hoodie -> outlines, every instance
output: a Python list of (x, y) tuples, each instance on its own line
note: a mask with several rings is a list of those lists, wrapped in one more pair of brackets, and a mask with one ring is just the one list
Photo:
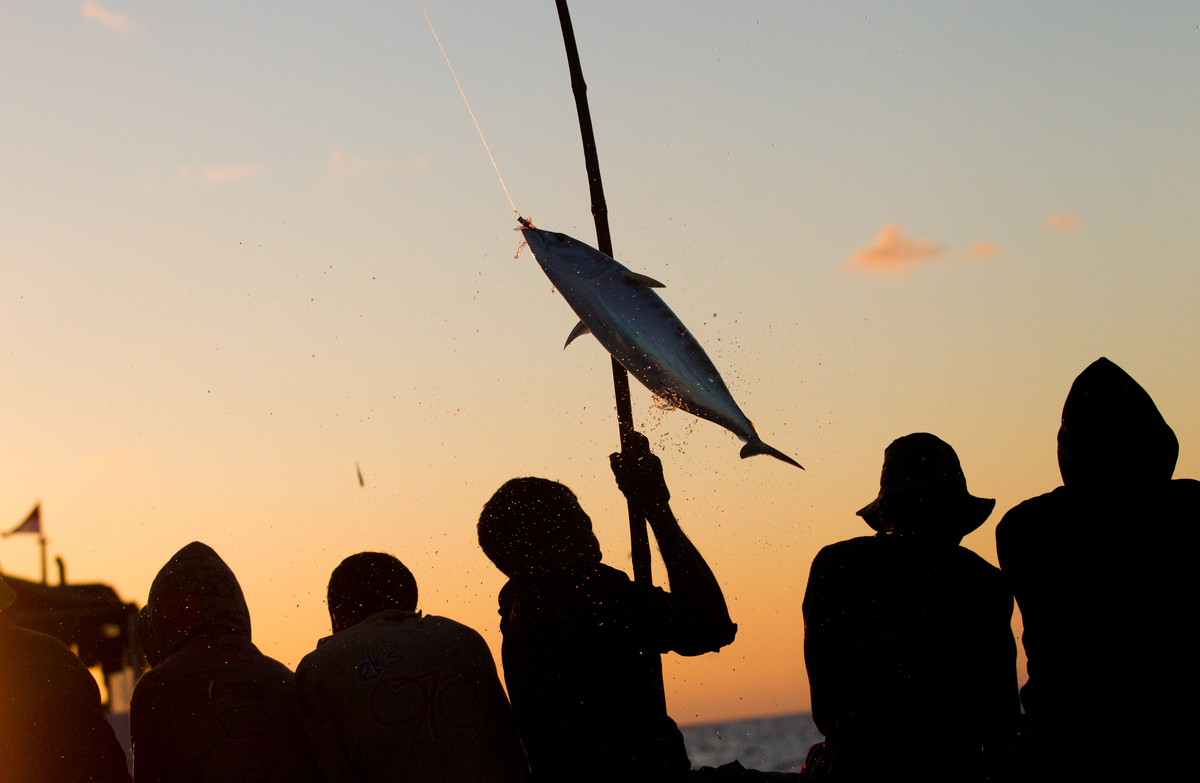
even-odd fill
[(1012, 586), (1023, 620), (1029, 678), (1021, 693), (1031, 735), (1041, 745), (1039, 767), (1051, 776), (1141, 779), (1156, 777), (1154, 764), (1189, 745), (1183, 738), (1154, 744), (1161, 752), (1146, 754), (1113, 754), (1108, 744), (1114, 720), (1124, 722), (1140, 736), (1171, 737), (1182, 731), (1174, 719), (1176, 705), (1189, 704), (1197, 692), (1182, 638), (1194, 614), (1194, 586), (1189, 578), (1200, 515), (1200, 482), (1173, 478), (1179, 443), (1147, 392), (1118, 366), (1103, 357), (1088, 367), (1074, 382), (1064, 405), (1057, 447), (1064, 486), (1012, 508), (997, 527), (997, 550), (1002, 569)]
[(314, 783), (321, 779), (306, 744), (291, 670), (263, 654), (252, 644), (249, 611), (236, 577), (220, 557), (207, 545), (195, 541), (177, 552), (158, 573), (139, 619), (139, 635), (152, 669), (139, 680), (132, 698), (130, 719), (136, 781), (202, 781), (285, 780), (295, 783)]
[(455, 781), (459, 783), (521, 783), (528, 778), (527, 765), (507, 698), (497, 676), (494, 659), (484, 639), (473, 630), (449, 619), (396, 609), (385, 609), (320, 641), (297, 667), (297, 684), (310, 743), (328, 779), (348, 783), (359, 781)]

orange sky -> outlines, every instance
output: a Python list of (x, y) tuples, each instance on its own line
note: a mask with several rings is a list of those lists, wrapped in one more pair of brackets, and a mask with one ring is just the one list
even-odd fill
[[(104, 581), (141, 604), (159, 566), (192, 539), (213, 545), (242, 579), (260, 648), (293, 667), (329, 628), (322, 596), (329, 572), (345, 556), (368, 548), (396, 553), (418, 577), (422, 609), (475, 626), (499, 653), (496, 595), (504, 580), (475, 545), (473, 522), (492, 491), (513, 475), (543, 475), (571, 485), (594, 520), (608, 563), (628, 570), (627, 522), (606, 461), (617, 442), (607, 357), (590, 337), (561, 348), (576, 319), (519, 243), (508, 204), (417, 4), (337, 7), (273, 2), (182, 8), (111, 2), (0, 8), (0, 147), (6, 151), (0, 183), (0, 525), (16, 525), (39, 499), (52, 555), (64, 556), (71, 581)], [(667, 284), (661, 295), (699, 339), (765, 440), (805, 465), (803, 472), (766, 457), (738, 460), (738, 441), (715, 425), (659, 410), (641, 387), (634, 388), (634, 414), (664, 460), (678, 518), (720, 577), (740, 632), (721, 654), (665, 662), (670, 711), (682, 723), (807, 709), (800, 606), (810, 562), (822, 545), (871, 532), (853, 513), (875, 496), (884, 446), (906, 432), (932, 431), (957, 448), (973, 493), (998, 499), (997, 514), (963, 543), (994, 563), (994, 523), (1014, 504), (1059, 485), (1053, 444), (1063, 400), (1074, 376), (1100, 355), (1119, 363), (1148, 389), (1183, 444), (1176, 476), (1200, 476), (1200, 352), (1197, 103), (1177, 99), (1194, 90), (1196, 19), (1186, 4), (1104, 5), (1085, 15), (1025, 2), (998, 8), (714, 4), (686, 14), (674, 6), (573, 2), (618, 260)], [(517, 206), (540, 226), (593, 240), (574, 109), (554, 11), (544, 4), (473, 7), (426, 3)], [(4, 572), (37, 576), (37, 541), (18, 536), (0, 542)]]

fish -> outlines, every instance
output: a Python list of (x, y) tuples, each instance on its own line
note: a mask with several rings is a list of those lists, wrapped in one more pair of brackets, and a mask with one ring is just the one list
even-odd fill
[(565, 234), (538, 229), (522, 217), (519, 229), (541, 268), (580, 319), (567, 338), (564, 349), (580, 336), (590, 333), (630, 373), (655, 395), (691, 414), (724, 427), (746, 444), (740, 451), (741, 459), (764, 453), (803, 470), (797, 461), (762, 441), (753, 424), (734, 401), (721, 376), (697, 340), (654, 289), (666, 287), (660, 281), (632, 271), (604, 253)]

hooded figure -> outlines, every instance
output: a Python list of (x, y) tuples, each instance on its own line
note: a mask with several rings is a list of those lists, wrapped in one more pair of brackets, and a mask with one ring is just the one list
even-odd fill
[(1016, 651), (1011, 629), (1012, 598), (998, 570), (958, 543), (964, 535), (979, 527), (992, 512), (996, 501), (970, 495), (955, 450), (932, 434), (918, 433), (897, 439), (886, 450), (878, 498), (858, 513), (877, 533), (825, 546), (813, 562), (803, 604), (805, 661), (810, 681), (813, 720), (826, 738), (822, 755), (815, 746), (806, 765), (815, 778), (842, 781), (910, 780), (939, 781), (978, 781), (1005, 768), (1019, 710), (1015, 665)]
[(129, 717), (136, 781), (228, 781), (279, 780), (291, 783), (315, 783), (321, 779), (306, 744), (292, 672), (282, 664), (262, 654), (251, 641), (249, 611), (236, 577), (219, 556), (207, 545), (194, 541), (175, 554), (154, 579), (146, 606), (139, 616), (139, 637), (152, 668), (136, 683)]
[[(1063, 487), (1020, 504), (1007, 513), (996, 530), (998, 555), (1022, 613), (1029, 679), (1022, 691), (1031, 775), (1048, 779), (1167, 779), (1190, 755), (1189, 721), (1178, 719), (1179, 705), (1190, 705), (1197, 694), (1189, 644), (1184, 641), (1194, 615), (1194, 586), (1189, 578), (1200, 514), (1200, 481), (1172, 479), (1179, 448), (1177, 439), (1144, 389), (1117, 365), (1102, 357), (1077, 377), (1066, 399), (1057, 440)], [(1143, 747), (1125, 750), (1112, 748), (1113, 726), (1123, 724), (1133, 730)]]
[[(125, 754), (103, 712), (98, 685), (78, 657), (54, 637), (20, 627), (0, 618), (0, 783), (28, 783), (32, 781), (60, 781), (64, 783), (129, 783)], [(0, 611), (15, 600), (14, 591), (0, 578)]]

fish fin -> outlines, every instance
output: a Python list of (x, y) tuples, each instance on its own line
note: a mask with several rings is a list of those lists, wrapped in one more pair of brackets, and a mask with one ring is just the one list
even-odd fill
[(571, 332), (564, 345), (564, 350), (578, 337), (582, 335), (591, 333), (590, 327), (589, 329), (581, 320)]
[(799, 463), (776, 449), (768, 445), (760, 439), (756, 439), (747, 443), (741, 450), (740, 455), (742, 459), (752, 456), (763, 454), (769, 455), (803, 470), (804, 468)]
[(641, 286), (653, 288), (666, 288), (664, 284), (645, 275), (633, 272), (629, 270), (624, 270), (623, 275), (624, 279), (629, 283), (637, 286)]

